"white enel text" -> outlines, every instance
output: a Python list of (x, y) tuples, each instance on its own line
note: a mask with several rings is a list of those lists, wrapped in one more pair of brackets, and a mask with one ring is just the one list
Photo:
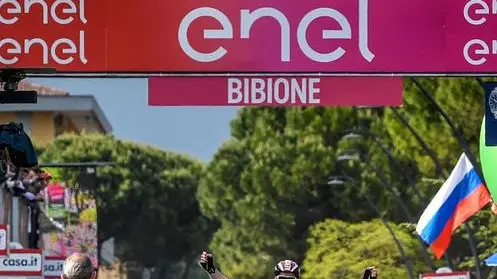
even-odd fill
[[(473, 38), (464, 45), (463, 50), (463, 55), (466, 62), (474, 66), (479, 66), (484, 64), (487, 62), (489, 55), (497, 55), (497, 40), (484, 40), (476, 38)], [(476, 26), (480, 26), (487, 22), (490, 16), (497, 14), (497, 0), (470, 0), (466, 2), (463, 11), (463, 15), (466, 22), (471, 25)]]
[[(291, 62), (291, 33), (290, 22), (284, 12), (272, 7), (263, 7), (253, 10), (244, 9), (240, 10), (240, 30), (235, 32), (230, 18), (220, 10), (209, 7), (200, 7), (188, 13), (182, 20), (179, 26), (178, 33), (178, 40), (183, 52), (191, 58), (196, 61), (205, 63), (214, 62), (224, 57), (229, 51), (221, 45), (213, 51), (208, 53), (201, 52), (195, 49), (190, 43), (188, 32), (190, 25), (196, 20), (202, 17), (209, 17), (214, 19), (221, 25), (221, 29), (207, 29), (203, 31), (203, 39), (222, 39), (227, 40), (234, 39), (234, 33), (240, 34), (240, 39), (250, 39), (250, 32), (253, 25), (261, 18), (268, 17), (275, 19), (280, 28), (280, 62)], [(368, 39), (368, 0), (356, 0), (360, 2), (358, 11), (359, 17), (358, 31), (353, 32), (350, 22), (346, 16), (339, 11), (331, 8), (317, 8), (310, 11), (300, 20), (296, 32), (297, 43), (301, 52), (312, 61), (324, 63), (332, 62), (341, 58), (347, 52), (344, 48), (338, 47), (326, 53), (316, 51), (309, 43), (307, 39), (307, 31), (311, 23), (320, 18), (325, 17), (335, 20), (341, 28), (334, 30), (322, 30), (322, 39), (328, 40), (339, 39), (352, 39), (352, 34), (358, 34), (358, 49), (362, 56), (366, 61), (371, 62), (375, 56), (369, 48)]]
[[(19, 28), (3, 37), (0, 36), (0, 63), (9, 66), (28, 60), (34, 66), (39, 64), (44, 65), (54, 64), (59, 65), (68, 65), (72, 63), (78, 63), (87, 64), (85, 34), (84, 26), (88, 22), (85, 12), (85, 0), (0, 0), (0, 26), (12, 27), (28, 21), (32, 29)], [(51, 32), (62, 32), (59, 37), (46, 36)], [(51, 28), (63, 25), (63, 28)]]

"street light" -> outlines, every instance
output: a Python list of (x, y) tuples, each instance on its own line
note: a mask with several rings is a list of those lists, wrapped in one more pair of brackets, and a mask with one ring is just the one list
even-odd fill
[[(388, 183), (389, 182), (385, 179), (385, 175), (378, 168), (374, 168), (369, 162), (368, 158), (361, 158), (360, 154), (352, 155), (346, 155), (338, 156), (337, 160), (338, 162), (347, 161), (355, 161), (360, 160), (366, 163), (366, 168), (370, 171), (374, 172), (378, 178), (381, 186), (387, 190), (393, 193), (396, 201), (401, 208), (409, 222), (414, 223), (416, 221), (413, 216), (408, 207), (400, 195), (398, 188)], [(430, 267), (433, 265), (429, 263)]]
[(360, 159), (360, 156), (356, 154), (342, 154), (337, 157), (337, 161), (339, 162), (344, 161), (355, 160)]
[[(389, 233), (392, 237), (398, 249), (401, 256), (405, 263), (410, 279), (415, 279), (414, 274), (414, 269), (410, 257), (406, 254), (404, 249), (401, 243), (395, 234), (395, 233), (389, 224), (383, 216), (380, 210), (370, 198), (370, 197), (359, 192), (359, 195), (367, 202), (368, 206), (372, 208), (378, 216), (378, 217), (387, 229)], [(346, 180), (350, 181), (354, 184), (360, 186), (360, 182), (344, 174), (341, 176), (331, 176), (327, 184), (337, 186), (346, 184)]]
[(342, 177), (330, 177), (328, 183), (327, 181), (327, 185), (333, 186), (344, 185), (346, 181), (342, 180)]
[(398, 171), (402, 174), (409, 184), (418, 198), (422, 200), (422, 195), (420, 190), (418, 189), (414, 180), (405, 170), (404, 168), (393, 155), (389, 149), (384, 146), (380, 139), (378, 135), (367, 129), (355, 129), (357, 130), (352, 130), (347, 134), (342, 137), (342, 139), (347, 140), (351, 140), (353, 139), (358, 140), (366, 138), (371, 138), (373, 141), (381, 150), (388, 158)]
[(359, 134), (352, 132), (350, 133), (349, 133), (342, 137), (342, 139), (348, 140), (361, 139), (363, 138), (363, 136)]

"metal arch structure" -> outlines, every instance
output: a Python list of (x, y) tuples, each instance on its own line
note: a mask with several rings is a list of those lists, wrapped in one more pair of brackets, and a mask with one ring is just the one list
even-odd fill
[[(465, 14), (465, 17), (458, 21), (462, 11), (466, 11), (466, 5), (465, 1), (454, 2), (449, 5), (435, 4), (426, 0), (404, 9), (396, 5), (399, 1), (375, 1), (369, 5), (375, 5), (375, 9), (367, 9), (367, 5), (361, 9), (360, 5), (368, 4), (367, 0), (358, 2), (349, 0), (335, 1), (343, 6), (335, 7), (336, 3), (331, 4), (345, 15), (345, 21), (349, 22), (352, 13), (358, 17), (359, 26), (352, 24), (353, 30), (352, 34), (362, 34), (358, 37), (350, 38), (354, 44), (357, 43), (364, 58), (364, 44), (368, 47), (370, 42), (375, 51), (376, 59), (371, 65), (372, 58), (366, 62), (356, 53), (350, 50), (349, 57), (356, 58), (351, 60), (332, 61), (315, 68), (307, 68), (312, 71), (303, 71), (298, 73), (286, 71), (286, 67), (281, 67), (281, 71), (271, 72), (264, 72), (260, 66), (257, 73), (245, 73), (231, 69), (228, 73), (205, 72), (201, 73), (192, 70), (187, 72), (163, 71), (142, 68), (140, 72), (133, 72), (129, 65), (135, 66), (133, 61), (127, 64), (128, 68), (121, 67), (129, 72), (117, 72), (116, 65), (109, 67), (102, 67), (101, 71), (96, 71), (97, 67), (93, 66), (94, 60), (100, 60), (95, 63), (107, 66), (108, 62), (124, 61), (136, 58), (131, 56), (132, 50), (143, 41), (148, 41), (138, 35), (147, 35), (154, 38), (153, 44), (145, 45), (142, 56), (148, 55), (148, 59), (154, 59), (153, 55), (177, 57), (186, 53), (171, 51), (164, 42), (169, 43), (173, 41), (177, 44), (179, 36), (178, 27), (185, 17), (186, 13), (206, 4), (200, 1), (183, 1), (186, 5), (183, 10), (166, 3), (171, 1), (155, 1), (145, 9), (139, 9), (133, 5), (123, 5), (124, 8), (114, 15), (111, 10), (116, 4), (121, 5), (120, 0), (106, 0), (106, 5), (100, 9), (97, 3), (102, 1), (89, 1), (86, 11), (99, 11), (98, 15), (93, 13), (89, 18), (88, 24), (81, 4), (74, 7), (77, 12), (70, 16), (76, 24), (72, 25), (61, 22), (63, 18), (67, 19), (68, 14), (62, 14), (62, 16), (46, 18), (46, 22), (40, 22), (39, 17), (37, 21), (30, 16), (28, 11), (22, 20), (26, 25), (19, 25), (14, 22), (2, 24), (2, 33), (11, 36), (15, 36), (21, 33), (20, 37), (27, 35), (28, 31), (42, 32), (32, 35), (43, 38), (45, 34), (55, 33), (56, 37), (69, 37), (74, 36), (73, 32), (77, 31), (91, 33), (100, 33), (90, 38), (100, 44), (89, 47), (97, 52), (106, 52), (100, 57), (95, 57), (90, 53), (90, 64), (93, 68), (86, 71), (85, 65), (79, 64), (66, 66), (59, 62), (60, 69), (53, 73), (28, 73), (28, 77), (48, 77), (119, 78), (144, 78), (154, 76), (172, 77), (177, 76), (195, 77), (200, 76), (255, 76), (278, 75), (303, 76), (307, 75), (351, 77), (358, 76), (373, 76), (377, 77), (386, 76), (411, 77), (428, 76), (497, 76), (495, 72), (495, 61), (490, 56), (487, 62), (476, 61), (470, 62), (465, 56), (466, 64), (462, 58), (462, 50), (466, 51), (466, 46), (470, 39), (479, 38), (481, 42), (493, 40), (492, 35), (496, 25), (488, 22), (484, 25), (477, 23)], [(296, 18), (289, 13), (291, 6), (284, 3), (280, 7), (285, 20), (292, 22), (292, 26), (296, 25), (296, 21), (302, 18)], [(404, 36), (412, 31), (417, 40), (401, 44), (401, 48), (391, 47), (399, 44), (398, 35)], [(302, 10), (307, 10), (309, 6), (330, 7), (325, 1), (313, 0), (313, 1), (300, 4)], [(108, 59), (107, 55), (117, 51), (124, 47), (120, 57)], [(323, 72), (318, 69), (340, 69), (341, 65), (345, 65), (344, 70), (339, 72)], [(255, 57), (264, 62), (264, 57), (260, 58), (255, 50), (246, 57)], [(414, 24), (410, 20), (408, 24), (402, 20), (408, 16), (417, 20)], [(257, 1), (250, 1), (255, 6), (247, 5), (249, 8), (257, 8), (261, 3)], [(183, 56), (186, 65), (191, 65), (196, 62)], [(369, 24), (370, 22), (376, 36), (366, 36), (370, 33)], [(443, 29), (438, 25), (433, 25), (440, 22), (439, 18), (445, 19)], [(378, 26), (378, 21), (373, 20), (380, 18), (388, 24)], [(253, 43), (244, 47), (240, 50), (254, 49)], [(152, 16), (147, 16), (142, 10), (153, 11)], [(215, 7), (221, 10), (226, 8), (221, 3)], [(395, 62), (384, 65), (384, 58)], [(240, 1), (234, 1), (234, 7), (239, 8)], [(38, 57), (34, 57), (29, 61), (39, 61), (43, 61)], [(406, 6), (413, 2), (405, 1), (401, 2)], [(235, 60), (236, 65), (246, 65), (238, 62), (245, 62)], [(129, 32), (115, 32), (124, 28)], [(127, 28), (123, 27), (129, 22), (133, 23)], [(454, 48), (458, 56), (449, 51)], [(180, 13), (177, 18), (171, 19), (176, 13)], [(494, 49), (488, 51), (487, 55), (494, 53)], [(74, 46), (74, 52), (78, 52), (78, 46)], [(413, 30), (409, 29), (410, 26), (418, 26)], [(396, 14), (395, 17), (381, 15)], [(447, 30), (452, 30), (453, 34), (447, 34)], [(107, 36), (113, 33), (113, 40)], [(54, 65), (47, 62), (47, 68)], [(31, 30), (24, 26), (34, 26)], [(100, 22), (101, 17), (108, 20)], [(152, 49), (159, 50), (159, 52), (149, 51)], [(446, 17), (447, 14), (458, 16)], [(473, 161), (475, 156), (468, 156)], [(233, 34), (230, 38), (222, 38), (233, 40)], [(423, 55), (423, 53), (431, 53), (431, 55)], [(374, 70), (367, 71), (371, 66)], [(150, 23), (144, 25), (141, 21)], [(304, 65), (310, 65), (308, 60)], [(165, 63), (162, 67), (170, 66)], [(134, 16), (131, 21), (129, 15)], [(23, 52), (19, 46), (19, 53)], [(155, 22), (152, 26), (149, 21)], [(203, 39), (210, 37), (204, 35)], [(293, 47), (296, 42), (291, 42)], [(450, 123), (450, 118), (445, 119)], [(365, 15), (360, 11), (366, 11)], [(39, 28), (45, 24), (45, 28)], [(25, 45), (24, 49), (30, 49)], [(211, 39), (216, 36), (210, 35)], [(229, 17), (227, 21), (231, 23)], [(113, 25), (103, 25), (109, 23)], [(81, 46), (81, 36), (79, 46)], [(292, 52), (297, 49), (292, 48)], [(246, 26), (249, 31), (251, 28)], [(161, 37), (165, 40), (160, 41)], [(58, 10), (52, 7), (54, 11)], [(137, 22), (133, 21), (138, 18)], [(323, 39), (314, 37), (319, 40)], [(146, 1), (138, 1), (141, 3)], [(188, 42), (188, 34), (186, 39)], [(259, 44), (262, 42), (254, 42)], [(83, 53), (85, 49), (83, 45)], [(173, 37), (164, 36), (169, 35)]]
[(27, 74), (28, 78), (92, 78), (117, 79), (127, 78), (128, 79), (143, 79), (151, 77), (264, 77), (269, 75), (272, 76), (289, 76), (304, 77), (308, 76), (331, 77), (414, 77), (466, 77), (470, 76), (481, 77), (497, 77), (497, 73), (489, 73), (481, 74), (477, 73), (457, 74), (417, 73), (407, 74), (385, 73), (338, 73), (316, 72), (261, 72), (255, 73), (251, 72), (215, 73), (210, 72), (200, 73), (176, 73), (168, 72), (160, 73), (156, 72), (144, 73), (114, 73), (110, 72), (106, 73), (99, 73), (83, 72), (79, 73), (63, 72), (56, 72), (52, 74), (48, 73), (35, 73)]

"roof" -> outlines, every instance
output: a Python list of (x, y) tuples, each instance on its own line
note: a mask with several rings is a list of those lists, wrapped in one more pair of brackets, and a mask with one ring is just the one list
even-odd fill
[(21, 81), (18, 86), (18, 90), (33, 91), (37, 91), (38, 95), (41, 96), (66, 96), (70, 95), (69, 92), (52, 87), (42, 85), (33, 83), (26, 81)]
[(38, 92), (38, 102), (35, 104), (2, 104), (0, 107), (0, 112), (18, 112), (22, 111), (35, 112), (55, 112), (64, 113), (73, 117), (73, 119), (79, 122), (94, 119), (99, 123), (99, 125), (105, 133), (112, 133), (112, 127), (105, 114), (94, 97), (93, 95), (71, 95), (66, 91), (51, 87), (32, 83), (27, 81), (20, 81), (18, 89), (21, 90), (32, 90)]

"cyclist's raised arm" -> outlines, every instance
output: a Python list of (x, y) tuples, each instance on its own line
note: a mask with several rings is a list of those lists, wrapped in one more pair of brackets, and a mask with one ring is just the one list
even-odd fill
[(204, 251), (201, 255), (199, 263), (203, 269), (207, 272), (212, 279), (230, 279), (219, 271), (214, 265), (214, 262), (213, 255), (208, 253), (209, 252)]
[(370, 266), (372, 267), (367, 267), (364, 272), (363, 279), (377, 279), (378, 272), (375, 266)]

